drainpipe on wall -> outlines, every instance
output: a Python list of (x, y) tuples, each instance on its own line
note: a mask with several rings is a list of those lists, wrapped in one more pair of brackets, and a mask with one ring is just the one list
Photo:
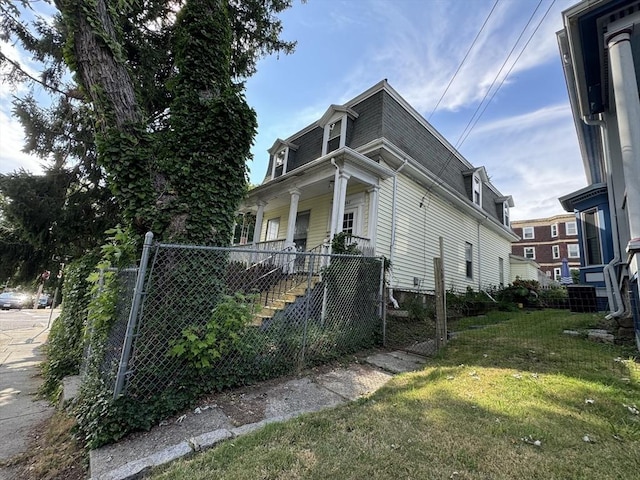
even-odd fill
[(403, 164), (394, 171), (392, 201), (392, 214), (391, 235), (390, 256), (389, 260), (391, 265), (389, 283), (389, 298), (395, 309), (399, 308), (398, 302), (393, 295), (393, 289), (391, 285), (393, 284), (393, 270), (395, 250), (396, 232), (396, 218), (397, 196), (397, 174), (405, 167), (409, 160), (405, 158)]
[[(607, 295), (610, 307), (610, 313), (605, 317), (608, 319), (621, 317), (625, 312), (625, 308), (619, 288), (615, 268), (620, 262), (620, 250), (618, 241), (613, 239), (614, 257), (603, 269), (604, 276)], [(609, 151), (608, 133), (606, 128), (606, 124), (602, 117), (601, 113), (596, 120), (585, 116), (582, 121), (588, 125), (600, 127), (603, 145), (603, 151), (605, 163), (608, 200), (610, 207), (610, 218), (612, 231), (617, 235), (618, 228), (617, 221), (617, 210), (615, 204), (615, 199), (611, 169), (611, 162)]]

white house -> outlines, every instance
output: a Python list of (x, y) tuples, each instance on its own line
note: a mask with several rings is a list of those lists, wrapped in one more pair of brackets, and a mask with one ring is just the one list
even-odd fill
[(507, 284), (511, 278), (510, 265), (511, 242), (519, 239), (510, 228), (509, 208), (513, 206), (512, 197), (501, 194), (489, 180), (484, 167), (475, 167), (458, 152), (412, 107), (384, 80), (342, 105), (331, 105), (319, 120), (285, 139), (277, 139), (269, 151), (270, 159), (264, 182), (249, 192), (240, 210), (255, 217), (253, 236), (255, 248), (277, 250), (295, 246), (299, 250), (319, 250), (336, 234), (345, 231), (365, 254), (387, 257), (392, 263), (391, 288), (403, 290), (434, 290), (433, 258), (439, 256), (439, 238), (443, 238), (446, 287), (460, 291)]

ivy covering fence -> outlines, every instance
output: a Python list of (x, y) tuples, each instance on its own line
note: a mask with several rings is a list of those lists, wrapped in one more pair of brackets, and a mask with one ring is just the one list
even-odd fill
[(115, 440), (130, 431), (149, 428), (161, 419), (190, 405), (200, 395), (280, 376), (382, 344), (382, 306), (384, 260), (356, 255), (331, 255), (319, 253), (173, 245), (147, 243), (138, 269), (103, 269), (95, 289), (89, 313), (87, 356), (83, 384), (76, 409), (80, 427), (90, 448)]

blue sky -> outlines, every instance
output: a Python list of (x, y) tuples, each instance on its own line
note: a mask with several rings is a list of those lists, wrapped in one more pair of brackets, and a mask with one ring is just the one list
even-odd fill
[[(344, 103), (384, 78), (465, 156), (475, 166), (484, 165), (494, 185), (504, 194), (512, 195), (516, 205), (512, 212), (512, 219), (538, 218), (563, 213), (557, 198), (586, 185), (563, 75), (555, 34), (561, 27), (561, 11), (574, 4), (576, 0), (500, 0), (457, 76), (433, 115), (433, 110), (492, 8), (496, 0), (309, 0), (305, 3), (295, 0), (293, 7), (281, 15), (284, 26), (283, 38), (299, 42), (294, 54), (267, 57), (259, 62), (257, 74), (247, 81), (247, 99), (258, 115), (259, 128), (253, 149), (254, 159), (249, 165), (252, 183), (260, 183), (265, 175), (268, 158), (267, 150), (277, 138), (286, 138), (318, 119), (330, 105)], [(0, 132), (2, 143), (0, 154), (0, 172), (8, 172), (21, 166), (34, 172), (40, 172), (39, 161), (21, 153), (22, 131), (10, 117), (9, 93), (5, 86), (0, 86)], [(462, 144), (461, 136), (478, 108), (484, 109), (484, 95), (493, 99)], [(491, 86), (512, 48), (513, 53), (491, 90)], [(510, 75), (493, 96), (508, 70)]]

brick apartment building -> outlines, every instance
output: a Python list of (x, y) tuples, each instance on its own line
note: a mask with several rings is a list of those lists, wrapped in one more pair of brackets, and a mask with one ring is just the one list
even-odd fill
[(535, 260), (539, 265), (541, 270), (552, 280), (560, 281), (562, 259), (567, 258), (570, 269), (578, 269), (580, 265), (580, 250), (579, 246), (576, 219), (574, 214), (561, 214), (549, 218), (515, 221), (511, 221), (511, 227), (521, 240), (512, 244), (512, 254)]

